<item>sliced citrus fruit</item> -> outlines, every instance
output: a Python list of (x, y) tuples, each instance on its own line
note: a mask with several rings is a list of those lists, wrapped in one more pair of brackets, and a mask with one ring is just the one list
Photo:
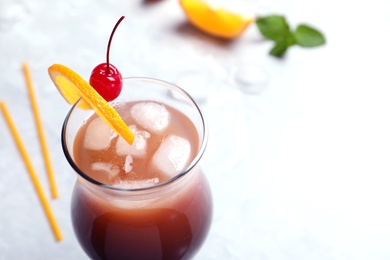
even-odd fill
[[(134, 139), (134, 135), (117, 112), (94, 88), (79, 75), (64, 65), (59, 64), (51, 65), (48, 70), (50, 76), (53, 82), (66, 101), (70, 104), (74, 104), (81, 98), (95, 111), (97, 115), (103, 119), (110, 127), (131, 145)], [(84, 108), (87, 106), (84, 103)]]
[(199, 0), (179, 0), (182, 7), (185, 13), (191, 24), (203, 31), (212, 35), (227, 39), (233, 39), (239, 36), (254, 20), (253, 18), (244, 15), (238, 14), (221, 7), (213, 7), (207, 3), (203, 1)]

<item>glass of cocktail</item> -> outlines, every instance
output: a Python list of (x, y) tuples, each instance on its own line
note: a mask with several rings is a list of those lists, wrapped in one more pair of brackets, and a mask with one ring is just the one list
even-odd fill
[(132, 77), (123, 79), (123, 86), (120, 96), (110, 103), (116, 110), (135, 135), (134, 141), (131, 146), (91, 110), (83, 109), (82, 99), (73, 106), (65, 119), (62, 132), (62, 142), (64, 153), (70, 165), (77, 174), (77, 180), (73, 190), (71, 217), (75, 234), (82, 248), (91, 259), (153, 259), (190, 259), (198, 252), (206, 237), (212, 220), (212, 198), (209, 185), (199, 163), (207, 145), (207, 133), (204, 118), (196, 102), (183, 89), (173, 84), (152, 78)]

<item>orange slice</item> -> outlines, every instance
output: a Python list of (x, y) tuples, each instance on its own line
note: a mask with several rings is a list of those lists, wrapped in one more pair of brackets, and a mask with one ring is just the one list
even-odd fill
[(243, 15), (235, 13), (221, 7), (212, 7), (207, 3), (200, 0), (179, 0), (182, 7), (185, 13), (191, 24), (203, 31), (212, 35), (223, 38), (228, 39), (233, 39), (238, 37), (254, 20), (253, 18), (247, 17)]
[(95, 111), (97, 115), (103, 119), (110, 127), (131, 145), (134, 139), (134, 135), (117, 112), (93, 87), (75, 72), (63, 65), (59, 64), (55, 64), (49, 67), (48, 72), (53, 82), (66, 101), (70, 104), (74, 104), (81, 98)]

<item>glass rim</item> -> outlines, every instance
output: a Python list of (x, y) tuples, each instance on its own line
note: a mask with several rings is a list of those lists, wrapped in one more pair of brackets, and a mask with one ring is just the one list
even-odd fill
[(173, 83), (155, 78), (149, 77), (123, 77), (122, 80), (133, 80), (154, 82), (165, 85), (168, 85), (174, 88), (178, 91), (182, 93), (193, 104), (199, 115), (201, 120), (203, 133), (203, 137), (200, 139), (201, 143), (196, 155), (187, 167), (173, 177), (161, 183), (145, 187), (139, 188), (124, 188), (106, 184), (98, 181), (88, 175), (81, 170), (74, 161), (71, 154), (68, 149), (66, 137), (67, 129), (68, 124), (73, 113), (78, 109), (77, 107), (82, 98), (79, 99), (71, 108), (67, 114), (65, 118), (62, 126), (61, 135), (61, 143), (64, 154), (68, 162), (74, 171), (81, 177), (87, 181), (97, 186), (111, 190), (118, 191), (148, 191), (169, 185), (184, 176), (197, 166), (204, 153), (205, 152), (208, 140), (208, 129), (203, 113), (201, 109), (196, 102), (189, 93), (177, 85)]

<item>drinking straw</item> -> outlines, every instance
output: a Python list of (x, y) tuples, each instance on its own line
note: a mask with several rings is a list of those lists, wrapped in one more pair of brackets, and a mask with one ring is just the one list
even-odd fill
[(13, 121), (4, 101), (0, 101), (0, 108), (7, 123), (18, 149), (27, 169), (32, 182), (38, 196), (42, 205), (47, 218), (54, 234), (56, 241), (62, 241), (62, 235), (59, 228), (44, 192), (44, 191), (40, 183), (37, 175), (33, 167), (24, 145), (13, 122)]
[(51, 193), (53, 198), (58, 198), (58, 192), (54, 176), (54, 173), (47, 146), (39, 111), (34, 90), (31, 76), (28, 64), (24, 62), (22, 66), (25, 78), (28, 91), (33, 112), (35, 120), (36, 127), (40, 141), (41, 149), (45, 164), (49, 182)]

